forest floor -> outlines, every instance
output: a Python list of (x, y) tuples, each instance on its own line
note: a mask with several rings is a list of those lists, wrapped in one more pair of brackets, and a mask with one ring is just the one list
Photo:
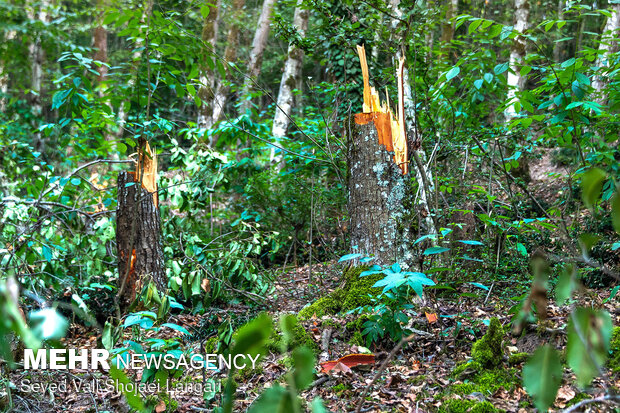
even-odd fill
[[(518, 302), (506, 298), (497, 284), (493, 295), (463, 283), (463, 293), (457, 298), (437, 298), (429, 294), (424, 307), (431, 308), (440, 317), (430, 324), (424, 313), (410, 314), (419, 333), (392, 357), (387, 360), (386, 367), (373, 383), (373, 378), (396, 344), (386, 339), (378, 345), (369, 346), (375, 356), (375, 364), (366, 368), (336, 369), (324, 374), (318, 364), (315, 381), (301, 396), (309, 402), (319, 396), (331, 412), (353, 412), (365, 393), (360, 412), (467, 412), (479, 405), (480, 410), (489, 403), (496, 408), (511, 412), (526, 412), (535, 410), (522, 386), (520, 376), (523, 360), (508, 364), (509, 353), (531, 352), (544, 341), (563, 350), (566, 341), (565, 328), (570, 307), (559, 308), (550, 304), (548, 310), (549, 316), (542, 326), (533, 326), (517, 339), (505, 333), (506, 357), (499, 371), (481, 374), (476, 380), (467, 370), (459, 376), (454, 374), (454, 367), (470, 358), (472, 344), (485, 333), (488, 320), (496, 316), (507, 331), (510, 320), (509, 308)], [(14, 370), (9, 378), (16, 387), (12, 393), (14, 411), (25, 412), (70, 411), (78, 412), (129, 411), (120, 395), (107, 388), (87, 387), (91, 380), (106, 380), (107, 372), (101, 371), (91, 372), (77, 369), (52, 371)], [(278, 277), (271, 315), (275, 318), (284, 313), (298, 313), (301, 308), (338, 287), (343, 270), (337, 264), (313, 266), (313, 283), (309, 282), (309, 267), (296, 268)], [(350, 315), (315, 317), (303, 322), (305, 329), (321, 350), (319, 360), (334, 359), (368, 350), (349, 343), (351, 334), (345, 326), (358, 316)], [(244, 411), (258, 396), (264, 388), (281, 379), (287, 370), (285, 357), (279, 354), (269, 354), (259, 362), (260, 368), (237, 377), (235, 411)], [(569, 369), (565, 369), (562, 385), (552, 410), (559, 411), (580, 401), (602, 396), (611, 388), (620, 389), (620, 377), (607, 371), (585, 392), (579, 390)], [(203, 393), (191, 390), (150, 399), (154, 412), (175, 411), (182, 412), (211, 411), (213, 404), (205, 404)], [(616, 299), (605, 302), (609, 295), (609, 289), (582, 291), (579, 301), (610, 311), (614, 325), (620, 325), (620, 310)], [(97, 331), (73, 324), (63, 344), (69, 348), (97, 348)], [(170, 320), (190, 330), (199, 325), (204, 315), (176, 315)], [(70, 383), (65, 389), (51, 386), (30, 393), (21, 391), (24, 380), (48, 384)], [(186, 373), (180, 378), (185, 382), (225, 379), (225, 373), (203, 374), (199, 372), (189, 377)], [(611, 406), (600, 404), (585, 404), (586, 411), (614, 411)], [(218, 309), (222, 313), (244, 313), (249, 309), (241, 305)], [(161, 329), (156, 338), (168, 338), (182, 334), (170, 329)], [(187, 342), (188, 348), (200, 344)], [(75, 386), (82, 384), (82, 389), (77, 392)], [(317, 283), (320, 274), (322, 281)]]

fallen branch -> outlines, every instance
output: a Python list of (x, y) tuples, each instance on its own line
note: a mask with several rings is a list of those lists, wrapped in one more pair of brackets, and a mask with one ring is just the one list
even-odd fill
[(568, 413), (573, 412), (579, 410), (583, 406), (594, 403), (603, 403), (610, 402), (620, 405), (620, 395), (607, 395), (599, 397), (593, 399), (589, 399), (583, 400), (568, 408), (562, 411), (562, 413)]

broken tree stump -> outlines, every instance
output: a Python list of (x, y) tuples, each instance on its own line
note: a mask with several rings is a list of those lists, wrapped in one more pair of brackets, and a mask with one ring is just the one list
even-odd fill
[[(127, 309), (143, 286), (152, 281), (160, 293), (166, 292), (167, 283), (161, 241), (161, 226), (160, 213), (158, 207), (156, 187), (152, 193), (135, 181), (136, 174), (131, 172), (120, 172), (117, 180), (118, 188), (117, 229), (116, 236), (117, 244), (119, 277), (118, 281), (119, 293), (119, 304), (122, 310)], [(144, 176), (148, 176), (145, 171)]]

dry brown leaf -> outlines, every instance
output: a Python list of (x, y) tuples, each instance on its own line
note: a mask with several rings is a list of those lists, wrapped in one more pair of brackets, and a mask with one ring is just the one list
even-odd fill
[(155, 408), (155, 412), (160, 413), (165, 411), (166, 409), (166, 405), (164, 401), (162, 399)]

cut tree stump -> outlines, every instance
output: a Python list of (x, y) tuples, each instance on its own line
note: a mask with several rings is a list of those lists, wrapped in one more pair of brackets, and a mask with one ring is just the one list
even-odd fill
[(160, 213), (158, 208), (156, 192), (150, 192), (135, 182), (134, 173), (128, 172), (120, 172), (117, 181), (118, 189), (117, 226), (116, 238), (117, 242), (119, 279), (118, 283), (119, 291), (119, 304), (122, 309), (127, 309), (135, 299), (137, 294), (146, 283), (152, 281), (160, 293), (165, 292), (167, 285), (161, 241), (161, 228)]

